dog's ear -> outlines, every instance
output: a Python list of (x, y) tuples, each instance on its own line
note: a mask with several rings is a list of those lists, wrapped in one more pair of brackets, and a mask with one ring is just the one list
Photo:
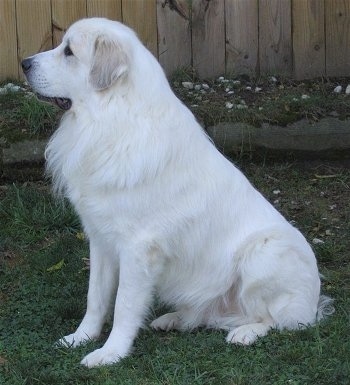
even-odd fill
[(95, 42), (92, 64), (90, 71), (90, 82), (96, 90), (102, 90), (107, 88), (114, 84), (116, 80), (126, 73), (128, 68), (127, 64), (128, 62), (126, 54), (118, 42), (106, 36), (98, 36)]

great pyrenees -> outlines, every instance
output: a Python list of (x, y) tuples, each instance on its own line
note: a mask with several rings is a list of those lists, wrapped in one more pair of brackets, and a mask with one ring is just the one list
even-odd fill
[(190, 330), (199, 326), (228, 330), (226, 342), (249, 345), (272, 329), (297, 329), (302, 325), (310, 325), (322, 318), (323, 307), (331, 301), (320, 295), (320, 280), (314, 253), (302, 234), (295, 228), (255, 189), (235, 166), (219, 153), (186, 106), (174, 95), (158, 62), (141, 43), (133, 31), (121, 23), (99, 18), (82, 19), (71, 26), (58, 47), (23, 60), (22, 67), (30, 85), (40, 98), (53, 102), (66, 111), (59, 127), (51, 139), (46, 149), (47, 169), (52, 178), (55, 191), (68, 197), (78, 213), (89, 240), (90, 252), (90, 275), (86, 314), (76, 331), (60, 340), (61, 344), (73, 347), (98, 338), (109, 311), (114, 304), (113, 328), (104, 346), (87, 355), (81, 363), (89, 367), (117, 362), (129, 353), (139, 329), (143, 324), (155, 292), (163, 303), (173, 306), (174, 312), (163, 315), (152, 322), (151, 326), (158, 330)]

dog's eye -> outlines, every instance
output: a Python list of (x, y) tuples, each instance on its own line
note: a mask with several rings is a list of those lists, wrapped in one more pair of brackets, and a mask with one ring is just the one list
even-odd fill
[(67, 45), (64, 50), (64, 55), (67, 56), (73, 56), (73, 53), (69, 46), (70, 45)]

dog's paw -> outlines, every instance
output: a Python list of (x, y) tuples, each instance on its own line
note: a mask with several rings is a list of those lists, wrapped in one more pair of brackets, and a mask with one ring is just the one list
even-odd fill
[(255, 342), (258, 337), (265, 336), (271, 327), (272, 326), (264, 323), (256, 323), (252, 324), (243, 325), (234, 329), (230, 331), (226, 339), (227, 342), (230, 343), (245, 345), (249, 345)]
[(94, 340), (96, 338), (91, 337), (85, 333), (79, 332), (75, 332), (60, 339), (56, 342), (55, 346), (59, 347), (74, 348), (87, 343), (90, 341)]
[(103, 347), (101, 348), (96, 350), (84, 357), (84, 358), (81, 362), (81, 364), (89, 368), (91, 368), (97, 366), (108, 365), (113, 364), (119, 361), (122, 357), (115, 352)]
[(180, 326), (180, 319), (177, 312), (172, 312), (174, 313), (168, 313), (161, 316), (153, 321), (150, 325), (153, 329), (167, 331), (167, 332), (174, 329), (178, 329)]

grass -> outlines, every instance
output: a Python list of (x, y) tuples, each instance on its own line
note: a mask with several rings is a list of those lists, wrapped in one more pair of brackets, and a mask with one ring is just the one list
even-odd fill
[(0, 94), (0, 137), (4, 138), (5, 143), (13, 143), (24, 139), (41, 138), (45, 138), (51, 135), (58, 119), (62, 113), (57, 108), (49, 104), (41, 102), (27, 89), (22, 87), (17, 92), (10, 89), (6, 92)]
[[(324, 278), (323, 291), (335, 299), (336, 313), (316, 327), (294, 332), (273, 332), (250, 347), (231, 346), (224, 342), (225, 332), (198, 330), (192, 333), (141, 331), (134, 345), (134, 353), (116, 365), (88, 370), (78, 364), (82, 357), (103, 343), (111, 327), (107, 324), (101, 340), (76, 349), (55, 348), (53, 344), (57, 339), (74, 330), (84, 314), (88, 275), (85, 258), (88, 251), (86, 241), (82, 239), (79, 222), (68, 203), (54, 202), (45, 183), (17, 185), (2, 185), (0, 191), (0, 337), (0, 383), (11, 385), (113, 384), (148, 385), (212, 384), (243, 385), (311, 385), (349, 384), (350, 371), (350, 324), (349, 320), (350, 296), (349, 234), (350, 230), (350, 170), (344, 166), (336, 164), (308, 163), (261, 165), (247, 163), (240, 165), (258, 188), (291, 220), (301, 229), (310, 241), (317, 238), (325, 242), (314, 246)], [(155, 305), (154, 314), (160, 314), (162, 310)]]

